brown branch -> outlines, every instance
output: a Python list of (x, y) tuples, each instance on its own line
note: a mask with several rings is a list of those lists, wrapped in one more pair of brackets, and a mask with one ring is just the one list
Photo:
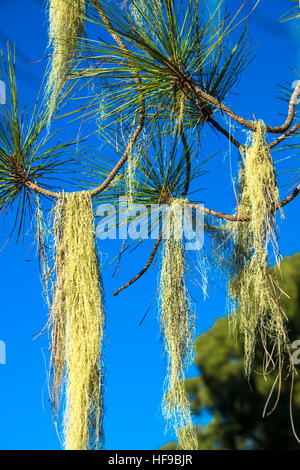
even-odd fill
[(209, 215), (211, 215), (215, 217), (230, 221), (246, 221), (250, 220), (250, 217), (246, 216), (240, 216), (228, 214), (220, 212), (204, 207), (202, 207), (196, 204), (187, 204), (190, 205), (188, 206), (197, 210), (201, 210), (205, 213)]
[[(189, 207), (194, 208), (197, 210), (201, 210), (205, 213), (213, 216), (219, 218), (230, 221), (236, 222), (242, 221), (242, 222), (251, 220), (250, 216), (241, 216), (228, 214), (216, 211), (213, 210), (205, 207), (202, 207), (196, 204), (189, 204)], [(283, 207), (297, 197), (300, 192), (300, 184), (299, 184), (292, 193), (282, 200), (279, 203), (275, 210), (277, 210)]]
[[(186, 78), (185, 84), (188, 88), (201, 98), (201, 101), (196, 104), (204, 105), (200, 102), (206, 101), (212, 104), (217, 107), (238, 123), (254, 131), (255, 131), (255, 122), (246, 119), (240, 116), (235, 113), (227, 106), (214, 97), (205, 92), (196, 86), (190, 84)], [(283, 133), (287, 131), (290, 127), (294, 119), (295, 111), (295, 107), (296, 101), (300, 92), (300, 81), (294, 91), (289, 102), (288, 113), (286, 120), (282, 126), (278, 126), (274, 127), (270, 126), (266, 126), (266, 132), (271, 133)]]
[[(190, 203), (188, 207), (194, 208), (198, 210), (203, 210), (203, 212), (209, 215), (226, 220), (231, 221), (249, 221), (251, 217), (247, 216), (240, 216), (228, 214), (217, 211), (204, 207), (202, 207), (196, 204)], [(30, 189), (42, 195), (53, 198), (59, 198), (59, 193), (53, 192), (37, 185), (29, 181), (23, 183)], [(297, 197), (300, 192), (300, 183), (292, 193), (282, 200), (280, 202), (276, 210), (277, 210), (285, 206), (290, 202)]]
[(51, 191), (39, 186), (36, 184), (30, 181), (26, 181), (22, 184), (30, 189), (42, 195), (55, 199), (59, 198), (59, 193)]
[(297, 197), (300, 192), (300, 185), (298, 185), (294, 190), (293, 192), (280, 202), (280, 207), (283, 207), (293, 200), (296, 196)]
[(285, 133), (280, 136), (275, 140), (269, 144), (269, 147), (272, 148), (274, 147), (293, 134), (300, 128), (300, 122), (299, 122), (293, 126), (293, 127), (289, 129), (289, 131)]
[[(145, 120), (145, 101), (141, 94), (139, 110), (139, 119), (137, 127), (134, 132), (127, 146), (123, 155), (108, 176), (104, 182), (98, 187), (91, 191), (91, 197), (97, 196), (100, 193), (104, 191), (115, 177), (128, 158), (143, 128)], [(110, 34), (115, 41), (122, 50), (127, 51), (127, 49), (121, 38), (114, 32), (113, 28), (102, 7), (99, 0), (92, 0), (92, 2), (103, 22)], [(139, 86), (141, 82), (139, 76), (137, 72), (133, 71), (133, 75), (134, 79), (138, 86)]]
[[(138, 124), (127, 146), (123, 155), (103, 183), (98, 187), (91, 191), (92, 198), (105, 190), (117, 174), (126, 161), (132, 150), (143, 128), (145, 119), (145, 100), (141, 98)], [(275, 140), (270, 144), (270, 148), (274, 147), (297, 130), (300, 128), (300, 122), (289, 130), (294, 118), (296, 100), (300, 92), (300, 82), (292, 94), (289, 104), (287, 119), (283, 125), (276, 127), (266, 126), (266, 132), (273, 133), (284, 133), (279, 138)], [(203, 100), (213, 104), (230, 117), (240, 124), (252, 130), (255, 130), (255, 123), (235, 114), (231, 109), (214, 97), (205, 92), (196, 86), (192, 86), (187, 79), (183, 77), (182, 83), (199, 96)], [(92, 0), (92, 2), (107, 29), (118, 46), (124, 50), (128, 50), (127, 49), (121, 38), (116, 34), (101, 5), (99, 0)], [(206, 208), (203, 208), (204, 212), (210, 215), (230, 221), (246, 221), (251, 219), (249, 217), (226, 214)], [(25, 181), (23, 184), (32, 190), (38, 193), (55, 199), (59, 197), (59, 193), (50, 191), (35, 184), (30, 181)], [(243, 147), (233, 136), (211, 117), (208, 117), (208, 121), (219, 131), (229, 139), (239, 149)], [(300, 191), (300, 184), (291, 194), (281, 201), (278, 208), (286, 205), (298, 195)], [(190, 160), (188, 157), (187, 162), (187, 177), (185, 186), (184, 195), (188, 192), (190, 173)], [(133, 71), (134, 79), (138, 85), (141, 83), (138, 73)], [(182, 141), (186, 149), (187, 144), (184, 135), (181, 131)], [(200, 208), (192, 204), (191, 207)]]
[(151, 253), (150, 257), (148, 261), (142, 270), (132, 279), (112, 294), (116, 296), (123, 290), (127, 288), (135, 282), (141, 277), (143, 276), (148, 269), (152, 263), (153, 261), (159, 246), (162, 239), (162, 235), (161, 233), (159, 237), (156, 241)]
[(103, 9), (99, 0), (92, 0), (92, 2), (99, 15), (103, 22), (105, 26), (109, 32), (111, 36), (121, 49), (126, 50), (126, 47), (121, 38), (115, 33), (111, 24), (109, 20), (106, 15), (105, 11)]
[(123, 155), (108, 176), (104, 182), (98, 187), (91, 191), (91, 197), (94, 197), (105, 190), (117, 174), (128, 158), (143, 128), (144, 123), (145, 119), (145, 111), (144, 104), (141, 104), (140, 111), (139, 121), (138, 125), (127, 146)]

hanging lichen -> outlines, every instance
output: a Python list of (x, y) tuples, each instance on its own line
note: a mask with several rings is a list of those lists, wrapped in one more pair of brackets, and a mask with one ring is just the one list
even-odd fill
[(101, 281), (95, 243), (95, 230), (91, 199), (88, 192), (66, 194), (57, 202), (55, 210), (56, 258), (56, 281), (51, 312), (52, 338), (51, 370), (52, 400), (54, 408), (58, 410), (62, 393), (65, 388), (66, 398), (63, 423), (64, 431), (64, 441), (66, 449), (83, 450), (91, 448), (96, 449), (102, 447), (102, 389), (103, 383), (102, 350), (104, 322), (104, 313)]
[(49, 44), (52, 48), (52, 54), (51, 65), (47, 83), (46, 92), (49, 96), (49, 113), (51, 117), (52, 115), (59, 95), (65, 82), (67, 72), (76, 53), (78, 44), (78, 38), (82, 35), (84, 27), (85, 0), (50, 0), (49, 7)]
[(173, 107), (174, 105), (174, 111), (175, 119), (178, 129), (182, 126), (184, 115), (185, 108), (186, 104), (186, 96), (184, 92), (179, 88), (181, 87), (175, 87), (174, 92), (174, 102)]
[(36, 195), (36, 203), (37, 205), (35, 214), (33, 227), (35, 235), (39, 257), (39, 265), (40, 277), (42, 281), (44, 298), (49, 309), (51, 305), (51, 299), (53, 288), (52, 283), (51, 266), (51, 261), (49, 260), (48, 253), (47, 244), (49, 240), (50, 236), (53, 232), (46, 221), (40, 204), (40, 200), (38, 195)]
[(284, 314), (278, 302), (282, 292), (278, 283), (270, 274), (270, 256), (273, 255), (273, 261), (277, 262), (279, 258), (277, 243), (276, 222), (276, 209), (279, 205), (279, 195), (272, 161), (264, 135), (264, 125), (258, 121), (256, 131), (253, 135), (251, 146), (246, 149), (244, 163), (240, 173), (240, 181), (241, 191), (238, 215), (249, 217), (249, 221), (241, 221), (231, 224), (233, 232), (234, 250), (232, 259), (235, 270), (229, 284), (229, 294), (238, 306), (232, 316), (233, 323), (236, 330), (241, 336), (244, 344), (245, 364), (246, 376), (250, 375), (252, 362), (254, 357), (257, 338), (260, 336), (266, 355), (265, 370), (271, 363), (272, 367), (277, 360), (280, 365), (282, 350), (286, 344), (287, 340), (284, 324)]
[(194, 328), (194, 315), (185, 281), (185, 271), (184, 246), (178, 230), (178, 223), (181, 223), (181, 217), (176, 216), (181, 213), (184, 200), (174, 200), (170, 205), (170, 218), (169, 231), (164, 242), (163, 254), (159, 288), (160, 288), (160, 319), (161, 329), (167, 360), (168, 373), (166, 379), (166, 387), (163, 410), (167, 419), (173, 423), (179, 440), (180, 449), (190, 450), (198, 448), (197, 439), (191, 417), (189, 401), (184, 387), (185, 372), (192, 359)]
[(127, 163), (127, 167), (125, 173), (125, 177), (126, 195), (128, 208), (130, 209), (133, 207), (135, 196), (136, 182), (135, 175), (139, 159), (138, 156), (137, 152), (130, 152), (128, 158)]

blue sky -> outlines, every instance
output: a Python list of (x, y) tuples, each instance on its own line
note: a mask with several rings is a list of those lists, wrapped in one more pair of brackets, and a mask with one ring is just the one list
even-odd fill
[[(136, 284), (114, 299), (111, 293), (141, 268), (148, 257), (145, 250), (136, 255), (132, 253), (121, 266), (119, 279), (113, 279), (111, 267), (103, 272), (106, 297), (107, 325), (106, 333), (105, 432), (107, 449), (155, 449), (174, 437), (171, 431), (165, 432), (165, 423), (160, 410), (164, 375), (164, 363), (159, 335), (158, 314), (155, 302), (141, 327), (139, 323), (152, 300), (157, 286), (157, 270), (151, 271)], [(17, 245), (11, 240), (0, 253), (1, 264), (0, 275), (1, 303), (0, 326), (0, 339), (6, 343), (7, 364), (0, 366), (0, 449), (60, 449), (60, 444), (52, 422), (48, 399), (47, 380), (48, 341), (46, 333), (32, 340), (47, 322), (47, 310), (43, 300), (35, 249), (31, 247), (33, 240), (29, 226), (24, 246)], [(300, 50), (297, 35), (297, 23), (279, 23), (279, 18), (288, 8), (286, 0), (262, 0), (253, 17), (249, 33), (257, 47), (256, 58), (243, 74), (239, 88), (226, 101), (236, 112), (252, 119), (254, 115), (272, 125), (283, 121), (287, 105), (278, 99), (278, 84), (289, 86), (298, 77), (293, 67), (300, 68)], [(41, 2), (30, 0), (0, 0), (0, 49), (8, 38), (17, 44), (19, 88), (23, 104), (29, 108), (39, 88), (45, 62), (32, 63), (45, 57), (47, 41), (47, 19)], [(201, 183), (206, 189), (201, 196), (208, 207), (231, 212), (234, 201), (230, 177), (231, 168), (235, 171), (237, 167), (237, 155), (224, 138), (209, 132), (202, 153), (208, 155), (218, 149), (221, 153), (211, 161), (210, 170)], [(197, 334), (202, 333), (214, 323), (216, 317), (225, 313), (225, 296), (222, 288), (216, 280), (210, 284), (207, 300), (203, 303), (201, 293), (195, 292), (197, 300)], [(280, 224), (280, 247), (283, 255), (290, 255), (300, 250), (298, 213), (299, 201), (295, 200), (285, 209), (285, 222)], [(119, 242), (103, 242), (101, 248), (103, 262), (119, 250)], [(281, 192), (282, 198), (290, 187), (288, 173), (280, 175), (282, 183)], [(7, 238), (9, 219), (1, 220), (1, 246)], [(225, 2), (233, 12), (240, 6), (240, 0), (229, 0)], [(64, 131), (68, 137), (75, 138), (75, 129), (71, 126), (69, 131)], [(290, 158), (286, 164), (291, 169), (295, 163)], [(279, 172), (285, 169), (283, 162), (276, 167)], [(196, 372), (192, 366), (190, 376)], [(147, 242), (146, 249), (152, 246)]]

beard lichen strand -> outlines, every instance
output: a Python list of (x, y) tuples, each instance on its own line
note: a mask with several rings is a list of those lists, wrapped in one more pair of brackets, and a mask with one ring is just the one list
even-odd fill
[(64, 412), (63, 427), (65, 449), (74, 450), (97, 449), (103, 447), (102, 412), (103, 399), (102, 395), (103, 381), (102, 350), (104, 330), (104, 312), (102, 288), (98, 259), (96, 251), (94, 219), (90, 195), (87, 191), (77, 193), (67, 193), (57, 202), (55, 210), (56, 262), (56, 281), (51, 313), (52, 331), (51, 365), (52, 371), (52, 397), (55, 408), (59, 406), (62, 389), (66, 392), (66, 403)]
[(136, 195), (136, 181), (135, 176), (137, 167), (139, 160), (138, 153), (137, 155), (136, 151), (132, 150), (129, 154), (128, 156), (127, 163), (127, 167), (125, 173), (125, 180), (126, 194), (127, 204), (129, 209), (132, 209)]
[(173, 213), (177, 208), (181, 210), (185, 200), (177, 199), (170, 204), (171, 215), (169, 236), (164, 241), (159, 289), (160, 323), (162, 336), (167, 359), (167, 373), (163, 407), (164, 416), (174, 425), (179, 441), (179, 448), (186, 450), (194, 450), (198, 448), (197, 437), (192, 421), (189, 401), (185, 389), (185, 371), (191, 362), (193, 349), (194, 329), (194, 315), (185, 281), (185, 271), (184, 248), (182, 239), (176, 237), (176, 231)]
[(63, 379), (64, 369), (64, 342), (65, 316), (62, 308), (63, 306), (61, 297), (62, 289), (63, 253), (59, 248), (59, 242), (62, 225), (63, 207), (63, 196), (57, 200), (52, 212), (53, 222), (52, 236), (53, 238), (53, 252), (52, 256), (54, 265), (52, 272), (52, 304), (49, 311), (50, 348), (51, 352), (49, 377), (50, 393), (52, 408), (57, 418), (58, 418), (60, 406), (62, 400), (62, 396), (64, 383)]
[(265, 139), (263, 123), (257, 122), (256, 130), (252, 137), (251, 145), (246, 149), (244, 163), (239, 175), (240, 189), (240, 201), (237, 214), (250, 216), (250, 221), (236, 224), (233, 228), (233, 263), (234, 269), (229, 280), (229, 295), (238, 307), (234, 309), (230, 317), (235, 331), (241, 336), (244, 346), (244, 364), (246, 376), (250, 376), (252, 363), (255, 353), (256, 341), (259, 334), (270, 364), (272, 353), (272, 347), (276, 346), (277, 359), (281, 359), (282, 352), (287, 343), (287, 338), (284, 323), (284, 315), (280, 306), (279, 301), (282, 291), (278, 283), (270, 274), (270, 252), (272, 248), (275, 262), (279, 263), (280, 258), (277, 243), (276, 215), (273, 210), (279, 203), (279, 195), (273, 165)]
[(66, 79), (66, 75), (71, 62), (76, 53), (78, 44), (78, 37), (82, 35), (84, 28), (84, 17), (86, 5), (85, 0), (49, 0), (49, 44), (52, 48), (52, 53), (51, 64), (46, 87), (46, 92), (49, 98), (49, 113), (51, 118), (53, 114), (58, 97), (64, 85)]

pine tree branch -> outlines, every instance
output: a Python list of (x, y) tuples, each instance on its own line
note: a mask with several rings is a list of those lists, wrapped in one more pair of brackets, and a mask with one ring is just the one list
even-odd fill
[[(136, 142), (143, 128), (145, 120), (145, 101), (141, 92), (140, 96), (139, 117), (138, 124), (127, 146), (123, 155), (108, 176), (104, 182), (98, 187), (91, 191), (91, 195), (92, 197), (96, 196), (105, 190), (117, 174), (128, 158), (133, 149)], [(127, 51), (127, 49), (121, 38), (114, 32), (113, 28), (102, 7), (99, 0), (91, 0), (104, 24), (111, 36), (118, 45), (122, 50)], [(133, 70), (133, 75), (134, 79), (138, 86), (142, 83), (138, 74), (138, 73)]]
[(300, 128), (300, 122), (299, 122), (293, 126), (289, 131), (285, 133), (280, 136), (275, 140), (269, 144), (269, 147), (272, 148), (274, 147), (293, 134)]
[[(225, 113), (234, 120), (245, 127), (249, 128), (250, 130), (255, 131), (255, 122), (246, 119), (240, 116), (235, 113), (227, 106), (214, 97), (205, 92), (196, 86), (190, 84), (188, 80), (185, 78), (184, 84), (187, 88), (201, 98), (200, 102), (196, 103), (202, 107), (204, 101), (211, 103)], [(292, 93), (291, 98), (289, 102), (288, 112), (286, 120), (283, 125), (274, 127), (270, 126), (266, 126), (266, 132), (269, 133), (278, 133), (278, 134), (286, 132), (290, 127), (294, 119), (295, 113), (295, 107), (296, 101), (300, 93), (300, 81)]]
[[(217, 211), (204, 207), (204, 208), (196, 204), (190, 203), (189, 207), (204, 211), (204, 213), (211, 215), (215, 217), (230, 221), (249, 221), (251, 217), (245, 216), (241, 216), (228, 214)], [(27, 181), (22, 184), (30, 189), (42, 195), (55, 199), (59, 198), (59, 193), (53, 192), (37, 185), (29, 181)], [(289, 203), (299, 195), (300, 191), (300, 183), (292, 193), (282, 200), (280, 202), (276, 210), (283, 207)]]
[[(236, 222), (240, 222), (238, 221), (244, 222), (249, 221), (251, 220), (250, 216), (245, 216), (233, 215), (220, 212), (204, 207), (198, 206), (200, 205), (190, 203), (188, 206), (197, 210), (201, 210), (205, 213), (212, 216), (226, 220)], [(297, 197), (300, 192), (300, 183), (294, 190), (292, 193), (282, 200), (280, 201), (278, 205), (274, 210), (277, 210), (285, 206)]]
[(286, 205), (290, 202), (297, 197), (300, 192), (300, 185), (298, 185), (294, 190), (293, 192), (280, 202), (280, 207), (284, 207)]
[[(123, 155), (103, 183), (98, 187), (91, 191), (91, 197), (96, 196), (107, 188), (110, 183), (115, 177), (128, 158), (143, 128), (145, 120), (145, 100), (141, 98), (138, 124), (127, 146)], [(208, 102), (217, 107), (238, 123), (254, 131), (255, 129), (255, 122), (250, 121), (234, 113), (231, 109), (214, 97), (203, 91), (199, 88), (190, 84), (188, 80), (183, 77), (180, 83), (202, 99), (198, 104), (203, 105), (203, 100)], [(284, 124), (276, 127), (266, 126), (266, 132), (271, 133), (280, 133), (284, 134), (270, 144), (270, 148), (273, 148), (300, 128), (300, 123), (298, 123), (290, 129), (295, 113), (295, 104), (300, 91), (300, 82), (295, 89), (290, 99), (287, 118)], [(103, 9), (99, 0), (91, 0), (93, 4), (104, 24), (111, 36), (121, 49), (126, 50), (127, 49), (121, 38), (115, 32)], [(59, 193), (48, 190), (30, 181), (27, 181), (23, 184), (30, 189), (45, 196), (55, 199), (59, 197)], [(231, 221), (245, 221), (250, 218), (227, 214), (206, 208), (204, 208), (204, 212), (216, 217)], [(229, 139), (239, 149), (243, 147), (233, 136), (211, 117), (208, 117), (208, 121), (219, 131)], [(298, 195), (300, 191), (300, 184), (290, 195), (280, 202), (279, 207), (286, 205)], [(186, 195), (189, 186), (190, 166), (190, 161), (187, 160), (187, 176), (184, 193)], [(133, 70), (133, 76), (138, 86), (141, 83), (139, 75)], [(185, 149), (187, 144), (184, 134), (180, 133)], [(200, 208), (196, 205), (190, 205), (194, 207)]]
[(55, 199), (59, 198), (59, 193), (48, 190), (30, 181), (26, 181), (22, 184), (35, 192), (36, 192), (42, 195)]

